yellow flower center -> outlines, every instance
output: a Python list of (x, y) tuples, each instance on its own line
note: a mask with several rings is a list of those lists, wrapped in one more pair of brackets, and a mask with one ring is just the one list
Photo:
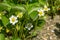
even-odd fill
[(42, 15), (43, 14), (41, 10), (39, 13), (39, 15)]
[(44, 7), (44, 10), (48, 10), (47, 6), (45, 9)]
[(7, 34), (10, 30), (8, 29), (6, 29)]
[(0, 27), (0, 31), (1, 31), (3, 27)]
[(23, 14), (21, 13), (20, 12), (17, 16), (17, 17), (22, 18)]
[(15, 18), (13, 16), (12, 21), (13, 22), (15, 22)]

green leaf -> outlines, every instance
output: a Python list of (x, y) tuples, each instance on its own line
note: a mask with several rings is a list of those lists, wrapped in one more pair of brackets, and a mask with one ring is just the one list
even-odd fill
[(4, 34), (0, 34), (0, 40), (5, 40), (5, 38)]
[[(32, 8), (32, 7), (27, 8), (30, 10), (28, 11), (28, 14), (32, 13), (33, 11), (37, 11), (40, 7), (34, 7)], [(30, 9), (29, 9), (30, 8)]]
[(11, 7), (9, 4), (5, 3), (0, 3), (0, 11), (5, 10), (10, 11)]
[(18, 11), (21, 12), (25, 12), (26, 11), (24, 7), (19, 5), (11, 5), (12, 8), (11, 8), (10, 12), (16, 14), (14, 13)]
[(35, 31), (33, 32), (32, 32), (31, 36), (33, 37), (37, 35), (37, 32)]
[(38, 17), (38, 12), (36, 11), (34, 11), (30, 13), (31, 20), (32, 18), (34, 22)]
[(35, 30), (39, 30), (43, 29), (44, 23), (45, 25), (45, 20), (44, 19), (40, 19), (39, 21), (38, 19), (37, 26), (35, 29)]
[(41, 27), (45, 24), (45, 20), (44, 19), (40, 19), (39, 21), (38, 19), (38, 26)]
[(35, 3), (39, 1), (37, 0), (28, 0), (31, 2), (29, 3)]
[(38, 31), (38, 30), (42, 30), (44, 28), (42, 26), (40, 27), (37, 26), (35, 30)]
[(9, 22), (9, 19), (5, 16), (2, 16), (2, 22), (5, 27)]
[(19, 38), (14, 38), (11, 40), (22, 40)]
[(11, 39), (7, 37), (7, 38), (4, 39), (6, 40), (11, 40)]
[(42, 5), (46, 5), (46, 0), (39, 0), (39, 3)]

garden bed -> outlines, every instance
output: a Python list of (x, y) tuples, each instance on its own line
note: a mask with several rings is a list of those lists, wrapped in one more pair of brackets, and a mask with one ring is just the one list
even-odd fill
[(0, 40), (59, 40), (60, 36), (60, 14), (59, 16), (60, 12), (60, 0), (0, 0)]

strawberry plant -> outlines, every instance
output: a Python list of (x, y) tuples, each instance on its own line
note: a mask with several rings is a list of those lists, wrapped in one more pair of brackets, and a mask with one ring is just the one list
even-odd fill
[[(1, 35), (0, 39), (2, 40), (27, 40), (29, 38), (33, 38), (31, 37), (37, 36), (37, 30), (41, 30), (42, 29), (44, 24), (45, 24), (45, 19), (47, 15), (46, 14), (49, 10), (50, 12), (50, 9), (47, 4), (46, 0), (1, 0), (0, 3), (0, 37)], [(31, 32), (32, 31), (34, 32)], [(2, 39), (2, 38), (3, 38), (4, 39)]]

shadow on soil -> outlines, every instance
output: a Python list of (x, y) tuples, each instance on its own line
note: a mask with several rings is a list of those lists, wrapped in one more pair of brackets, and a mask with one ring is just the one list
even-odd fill
[(55, 33), (55, 34), (59, 39), (60, 35), (60, 24), (58, 23), (57, 22), (55, 26), (59, 29), (54, 29)]

